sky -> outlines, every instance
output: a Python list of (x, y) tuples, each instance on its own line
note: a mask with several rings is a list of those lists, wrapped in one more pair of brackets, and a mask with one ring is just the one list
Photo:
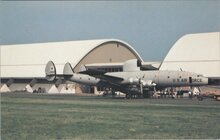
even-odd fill
[(168, 52), (177, 40), (185, 34), (209, 32), (213, 32), (220, 31), (220, 0), (201, 0), (165, 1), (161, 1), (156, 1), (63, 1), (65, 2), (57, 1), (0, 1), (0, 44), (15, 44), (38, 43), (47, 42), (70, 41), (79, 40), (102, 39), (120, 39), (130, 44), (140, 55), (145, 61), (162, 61)]

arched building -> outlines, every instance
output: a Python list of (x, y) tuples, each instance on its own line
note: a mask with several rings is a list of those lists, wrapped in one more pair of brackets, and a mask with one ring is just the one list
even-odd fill
[(183, 69), (181, 70), (199, 73), (211, 79), (219, 81), (220, 79), (220, 32), (212, 32), (210, 33), (205, 33), (189, 34), (182, 37), (175, 43), (166, 56), (164, 60), (161, 65), (160, 70), (178, 70)]
[(59, 80), (54, 83), (49, 84), (45, 79), (45, 75), (44, 71), (46, 63), (49, 61), (53, 61), (56, 66), (58, 74), (62, 74), (64, 66), (66, 62), (70, 62), (75, 72), (79, 71), (82, 65), (97, 63), (121, 63), (127, 60), (132, 59), (137, 59), (142, 60), (138, 53), (127, 43), (121, 40), (113, 39), (105, 39), (101, 40), (95, 40), (73, 41), (62, 42), (42, 43), (27, 44), (13, 45), (1, 45), (1, 92), (7, 91), (22, 90), (27, 89), (30, 93), (40, 88), (41, 89), (43, 88), (46, 92), (53, 93), (61, 92), (65, 93), (70, 92), (75, 92), (76, 87), (73, 87), (71, 91), (67, 86), (73, 86), (65, 83)]

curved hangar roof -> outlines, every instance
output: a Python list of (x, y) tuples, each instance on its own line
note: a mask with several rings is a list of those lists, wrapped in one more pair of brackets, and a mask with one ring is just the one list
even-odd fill
[(15, 45), (1, 45), (1, 77), (45, 77), (44, 71), (46, 63), (51, 60), (54, 62), (57, 68), (57, 73), (62, 73), (64, 64), (65, 65), (66, 62), (70, 62), (75, 71), (79, 71), (82, 64), (99, 63), (123, 62), (129, 59), (137, 59), (142, 60), (138, 53), (127, 43), (123, 41), (115, 39), (105, 39), (101, 40), (96, 40), (74, 41), (61, 42), (45, 43), (27, 44)]
[(198, 73), (202, 74), (207, 77), (214, 77), (212, 78), (220, 77), (220, 32), (212, 32), (210, 33), (188, 34), (179, 39), (174, 45), (169, 52), (165, 58), (160, 68), (162, 70), (179, 70), (181, 69), (185, 71), (189, 71)]

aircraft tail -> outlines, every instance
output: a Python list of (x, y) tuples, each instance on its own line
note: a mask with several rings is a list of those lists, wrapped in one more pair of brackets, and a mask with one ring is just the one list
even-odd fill
[(70, 63), (66, 63), (63, 70), (63, 75), (66, 76), (72, 76), (74, 73), (73, 69)]
[(45, 70), (46, 78), (48, 81), (54, 81), (52, 80), (56, 79), (56, 68), (53, 62), (51, 61), (49, 61), (46, 66)]
[(123, 65), (123, 71), (125, 72), (129, 72), (140, 71), (141, 65), (142, 65), (140, 60), (134, 59), (133, 59), (126, 61)]
[(56, 68), (54, 63), (52, 62), (54, 61), (49, 61), (46, 66), (45, 70), (46, 78), (48, 81), (52, 81), (56, 79), (57, 78), (62, 78), (67, 79), (72, 76), (73, 76), (74, 72), (70, 63), (66, 63), (63, 69), (63, 74), (57, 74)]

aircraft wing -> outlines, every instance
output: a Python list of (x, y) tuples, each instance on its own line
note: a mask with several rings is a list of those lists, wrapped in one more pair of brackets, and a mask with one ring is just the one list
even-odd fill
[(106, 73), (106, 72), (102, 70), (92, 69), (87, 69), (87, 70), (79, 72), (79, 73), (84, 74), (86, 74), (91, 76), (98, 75), (102, 75)]
[(98, 86), (109, 87), (110, 87), (116, 90), (120, 91), (124, 93), (125, 93), (127, 92), (126, 88), (127, 90), (127, 85), (123, 85), (118, 83), (122, 80), (124, 79), (119, 78), (106, 75), (101, 75), (97, 76), (93, 76), (96, 77), (102, 80), (103, 81), (101, 85)]
[(126, 92), (125, 88), (126, 89), (125, 85), (122, 85), (119, 83), (125, 79), (122, 78), (109, 75), (106, 74), (108, 73), (102, 70), (92, 69), (87, 69), (87, 70), (79, 72), (79, 73), (84, 74), (85, 74), (101, 79), (103, 81), (101, 85), (98, 86), (111, 87), (119, 91), (126, 93)]
[(105, 74), (108, 73), (102, 70), (92, 69), (87, 69), (89, 70), (79, 72), (79, 73), (84, 74), (86, 74), (100, 79), (106, 81), (113, 82), (115, 82), (113, 83), (118, 82), (125, 80), (123, 78), (107, 75)]
[(123, 78), (117, 77), (106, 75), (105, 74), (103, 75), (93, 76), (99, 78), (102, 80), (103, 80), (113, 83), (118, 83), (124, 80)]

